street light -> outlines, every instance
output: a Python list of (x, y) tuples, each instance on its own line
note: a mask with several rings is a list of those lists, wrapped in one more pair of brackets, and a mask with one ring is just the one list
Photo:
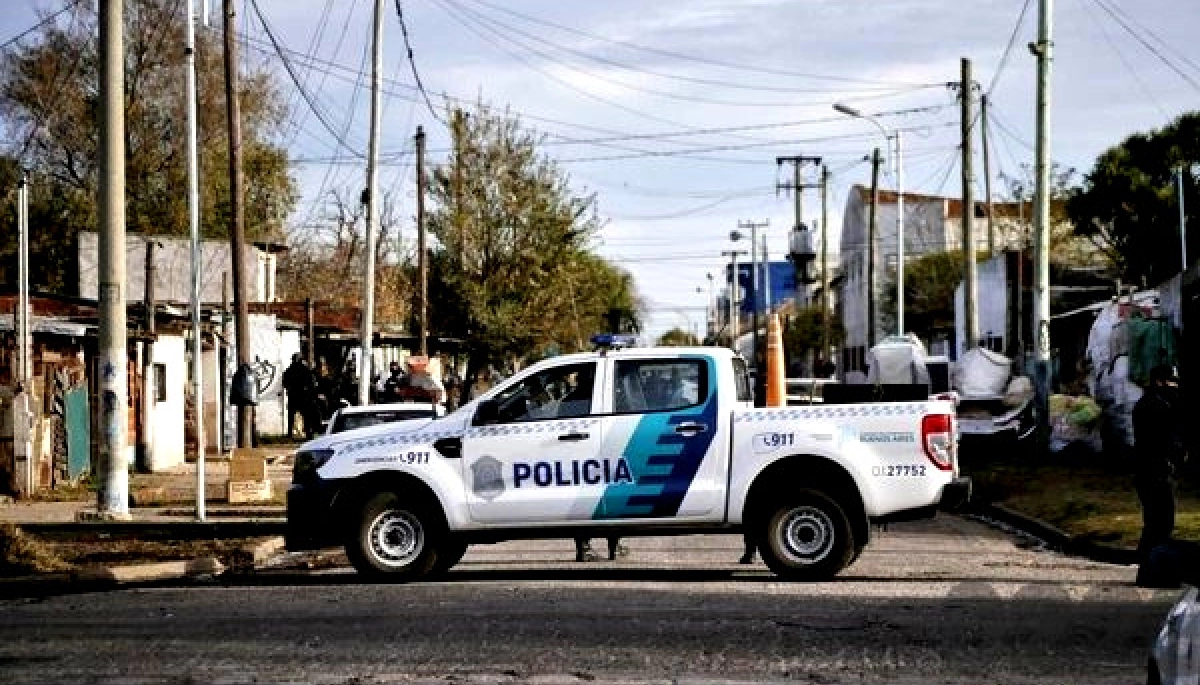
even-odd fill
[(833, 109), (841, 114), (869, 121), (877, 127), (887, 142), (895, 141), (895, 154), (892, 160), (895, 177), (897, 203), (897, 219), (896, 223), (897, 237), (897, 335), (904, 335), (904, 282), (905, 260), (904, 221), (903, 179), (901, 133), (899, 129), (895, 129), (890, 133), (876, 117), (844, 104), (835, 102)]

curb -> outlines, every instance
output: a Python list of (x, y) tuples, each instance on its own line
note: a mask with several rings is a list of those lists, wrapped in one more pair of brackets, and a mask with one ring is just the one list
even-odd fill
[(1008, 525), (1043, 541), (1056, 550), (1069, 555), (1082, 557), (1097, 562), (1124, 565), (1135, 565), (1139, 561), (1136, 549), (1098, 543), (1084, 537), (1072, 535), (1049, 523), (1014, 510), (1001, 504), (987, 504), (971, 508), (970, 513), (993, 519)]
[(204, 557), (191, 560), (173, 561), (130, 565), (85, 567), (74, 575), (74, 579), (84, 582), (139, 583), (218, 575), (225, 571), (224, 565), (214, 557)]
[(18, 528), (31, 534), (47, 537), (67, 537), (91, 534), (132, 537), (147, 539), (219, 539), (281, 536), (286, 531), (286, 521), (282, 519), (258, 519), (260, 520), (210, 521), (138, 521), (46, 523), (15, 523)]

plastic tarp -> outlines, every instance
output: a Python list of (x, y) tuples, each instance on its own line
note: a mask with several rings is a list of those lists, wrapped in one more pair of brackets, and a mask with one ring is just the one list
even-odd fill
[(868, 352), (866, 361), (868, 365), (867, 382), (873, 384), (930, 384), (930, 378), (925, 363), (925, 350), (919, 340), (906, 338), (893, 338), (877, 345)]
[(977, 347), (965, 352), (957, 364), (956, 389), (965, 397), (996, 397), (1004, 394), (1008, 384), (1012, 366), (1011, 360), (1005, 356), (984, 348)]

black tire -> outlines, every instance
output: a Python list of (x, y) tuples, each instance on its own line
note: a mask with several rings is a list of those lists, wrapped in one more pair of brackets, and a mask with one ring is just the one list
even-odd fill
[(455, 537), (447, 537), (440, 546), (437, 551), (437, 560), (432, 572), (434, 574), (442, 574), (454, 567), (466, 554), (468, 547), (467, 543)]
[(850, 523), (843, 510), (835, 501), (823, 493), (811, 490), (803, 490), (786, 497), (767, 509), (760, 525), (758, 544), (763, 561), (775, 574), (786, 580), (811, 581), (829, 580), (854, 561), (856, 547)]
[(403, 497), (394, 492), (382, 492), (367, 498), (353, 524), (346, 545), (346, 552), (352, 564), (360, 574), (375, 578), (404, 582), (421, 579), (432, 572), (437, 562), (437, 550), (444, 537), (442, 523), (429, 506), (414, 498)]

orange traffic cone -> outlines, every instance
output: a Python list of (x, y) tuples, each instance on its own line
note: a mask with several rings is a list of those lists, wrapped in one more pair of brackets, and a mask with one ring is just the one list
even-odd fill
[(772, 313), (768, 320), (766, 358), (766, 406), (773, 407), (779, 407), (786, 406), (786, 381), (784, 355), (781, 325), (778, 314)]

